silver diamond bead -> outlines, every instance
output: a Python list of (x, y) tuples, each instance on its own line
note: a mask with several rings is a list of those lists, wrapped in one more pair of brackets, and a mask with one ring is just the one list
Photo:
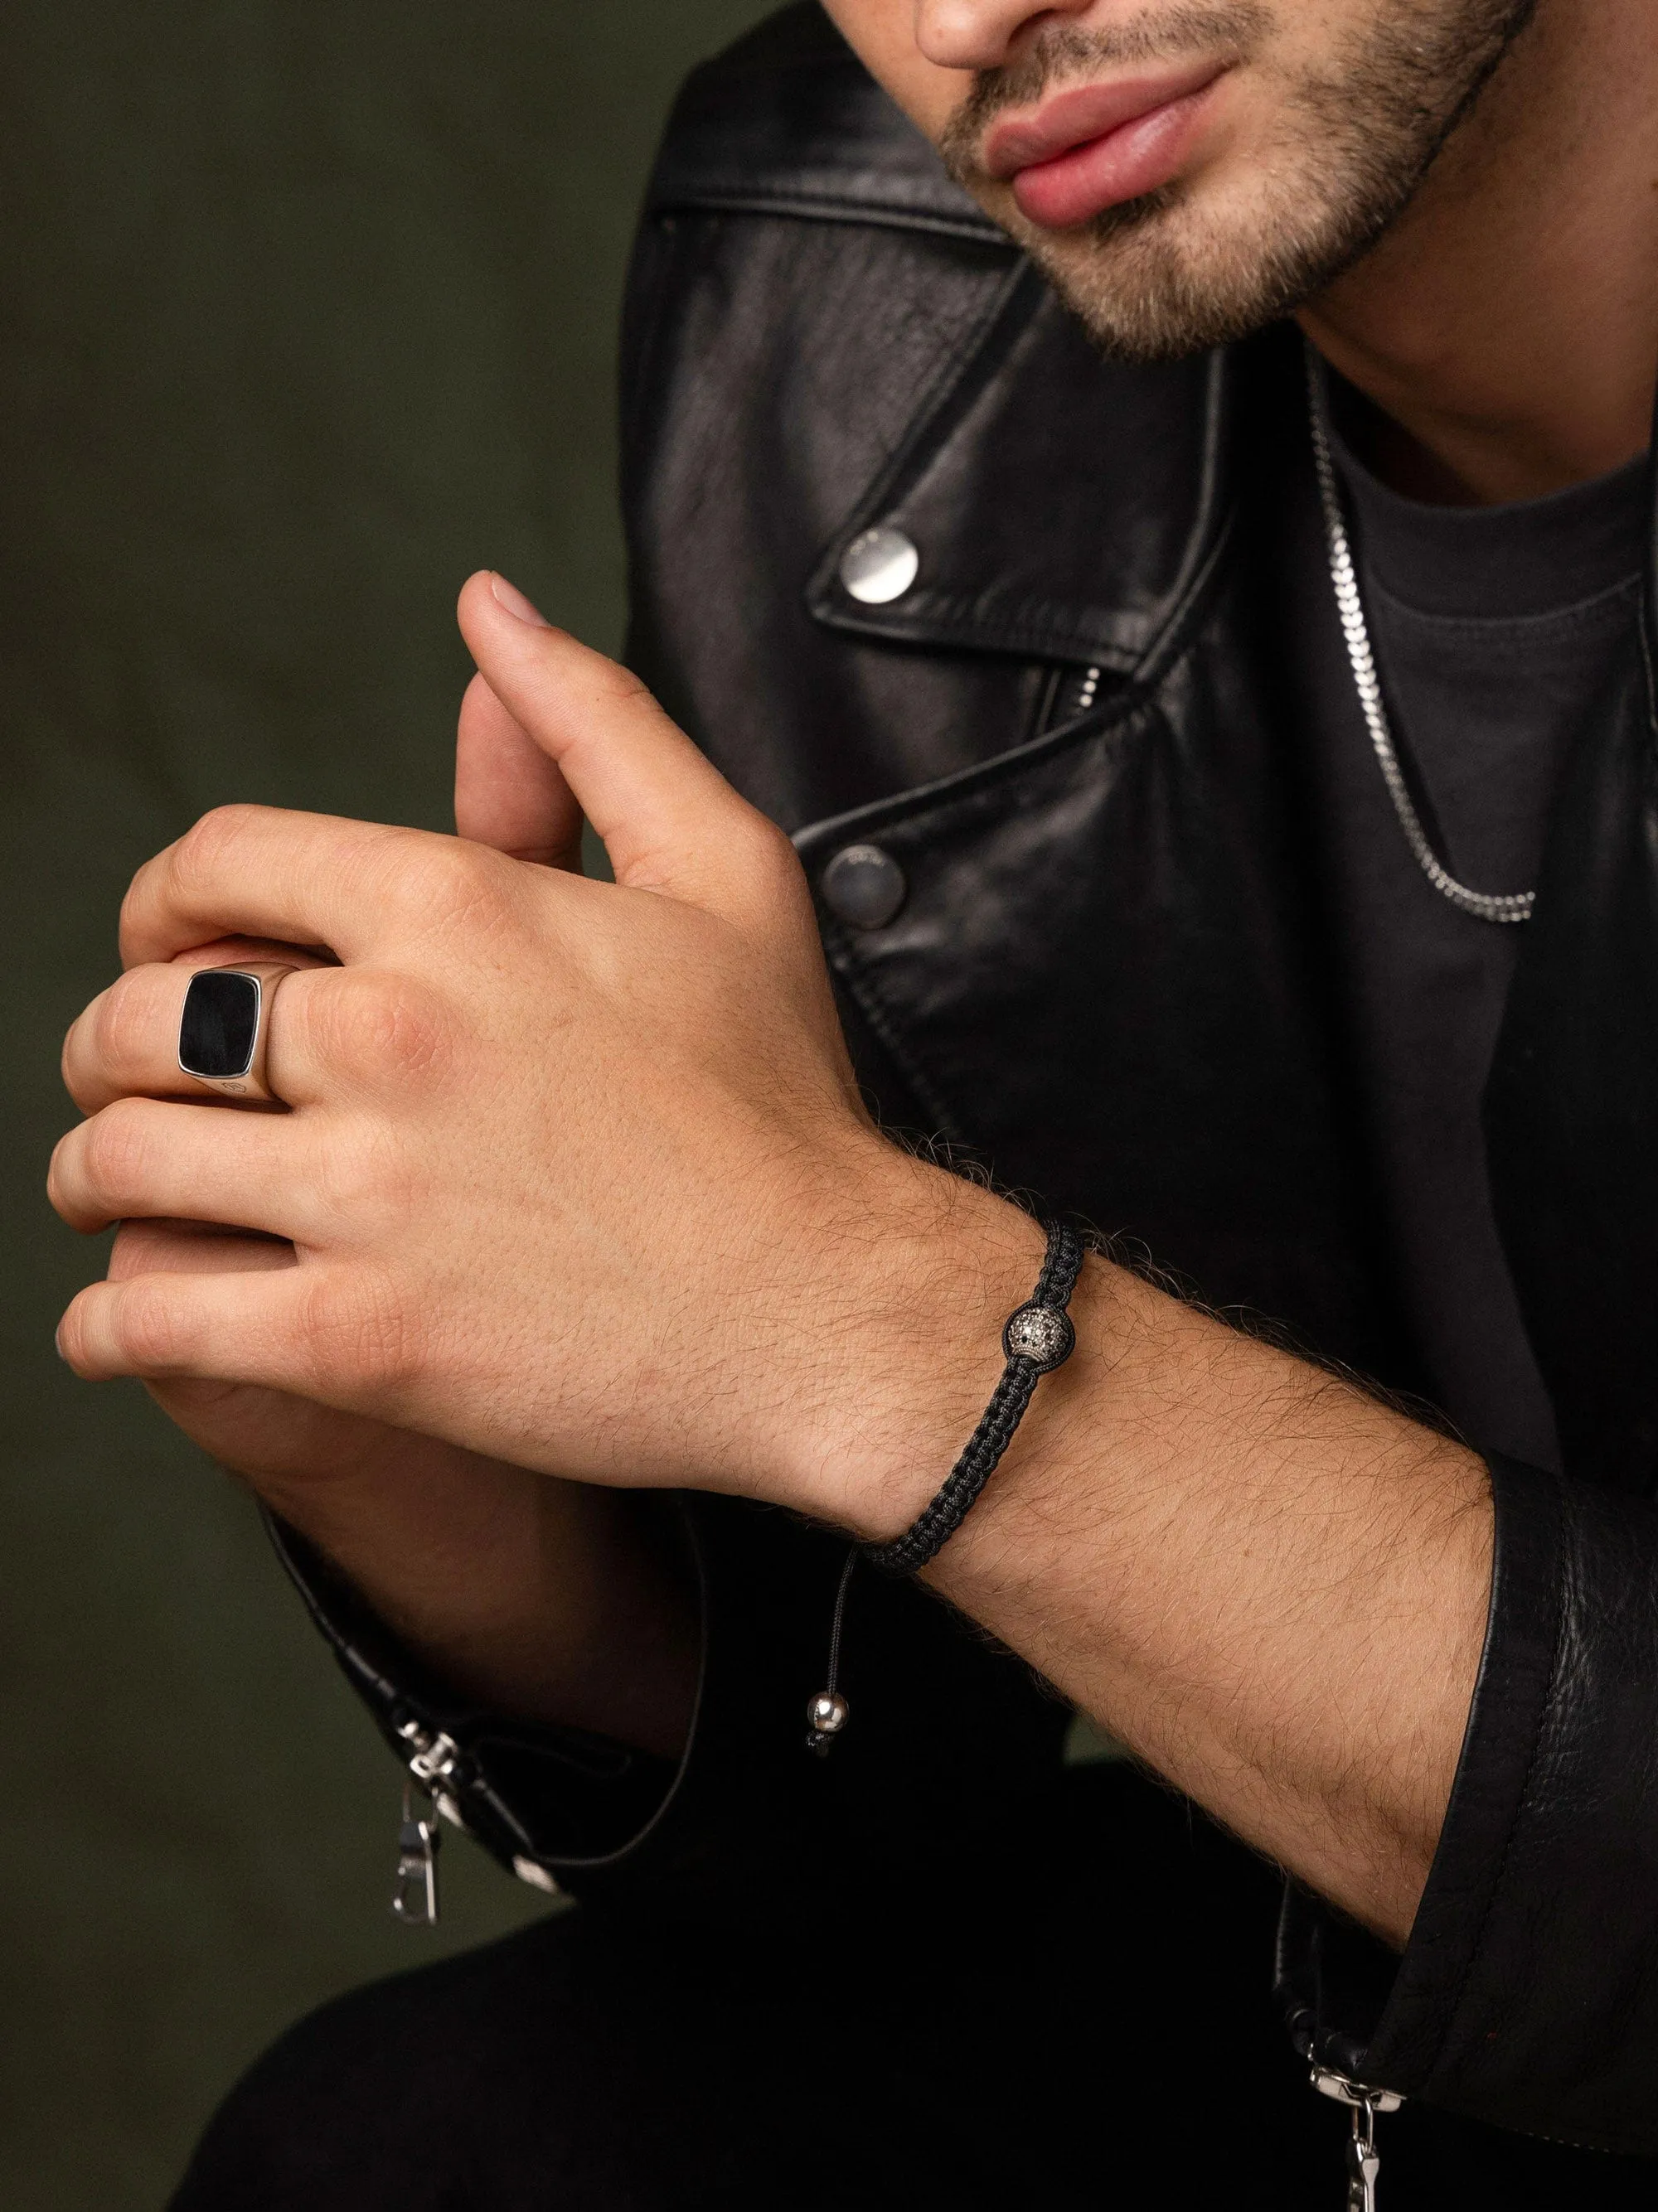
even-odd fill
[(1045, 1371), (1058, 1366), (1070, 1354), (1075, 1345), (1074, 1329), (1066, 1314), (1055, 1309), (1031, 1303), (1019, 1308), (1009, 1319), (1004, 1331), (1004, 1350), (1007, 1357), (1025, 1357)]

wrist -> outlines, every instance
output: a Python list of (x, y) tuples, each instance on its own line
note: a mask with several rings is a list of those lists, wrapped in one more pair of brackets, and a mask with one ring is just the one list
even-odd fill
[(868, 1542), (886, 1542), (905, 1530), (934, 1497), (982, 1415), (1005, 1365), (1002, 1334), (1009, 1313), (1028, 1298), (1043, 1261), (1044, 1230), (1014, 1204), (883, 1143), (878, 1172), (850, 1186), (843, 1233), (826, 1238), (824, 1256), (834, 1258), (818, 1282), (805, 1382), (778, 1447), (790, 1495), (782, 1501)]

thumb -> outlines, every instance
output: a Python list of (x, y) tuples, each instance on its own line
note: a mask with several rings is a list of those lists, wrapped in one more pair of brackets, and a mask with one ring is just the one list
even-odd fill
[(521, 861), (541, 863), (579, 873), (581, 862), (582, 811), (557, 764), (512, 716), (480, 674), (470, 683), (460, 708), (456, 744), (454, 809), (457, 832), (461, 837), (491, 847)]
[(552, 626), (503, 577), (479, 571), (460, 593), (458, 620), (490, 691), (558, 770), (606, 847), (619, 884), (662, 891), (732, 915), (756, 896), (774, 912), (780, 871), (799, 873), (786, 837), (737, 794), (631, 672)]

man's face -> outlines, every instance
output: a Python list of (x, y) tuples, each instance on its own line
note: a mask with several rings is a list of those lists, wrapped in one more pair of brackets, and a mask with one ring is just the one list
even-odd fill
[(877, 77), (941, 149), (951, 172), (1043, 266), (1103, 346), (1131, 359), (1173, 357), (1241, 337), (1300, 306), (1362, 255), (1402, 211), (1536, 9), (1539, 0), (1081, 0), (1045, 7), (1029, 0), (825, 0), (828, 11)]

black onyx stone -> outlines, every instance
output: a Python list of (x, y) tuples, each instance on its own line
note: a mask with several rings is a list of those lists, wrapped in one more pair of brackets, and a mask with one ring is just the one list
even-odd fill
[(905, 877), (898, 862), (881, 847), (868, 843), (850, 845), (837, 853), (826, 866), (821, 881), (824, 900), (841, 921), (858, 928), (876, 929), (893, 921), (908, 892)]
[(209, 1080), (245, 1077), (250, 1067), (256, 1038), (260, 988), (255, 976), (235, 970), (204, 970), (193, 975), (186, 994), (180, 1025), (179, 1058), (182, 1071)]

